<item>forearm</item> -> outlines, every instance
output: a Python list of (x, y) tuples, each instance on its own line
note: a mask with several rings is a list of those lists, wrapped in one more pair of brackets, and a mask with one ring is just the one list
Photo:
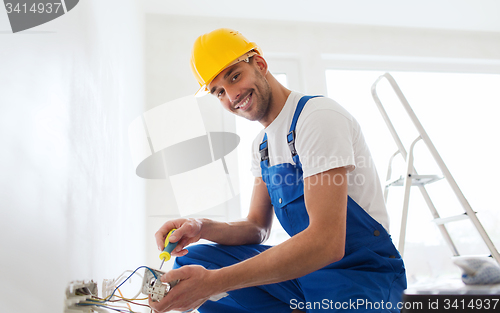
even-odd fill
[(257, 244), (261, 243), (267, 239), (268, 233), (268, 229), (257, 224), (251, 221), (248, 218), (240, 221), (230, 222), (220, 222), (208, 219), (201, 219), (202, 223), (201, 238), (217, 243), (225, 245), (234, 245)]
[[(347, 214), (347, 186), (345, 176), (347, 171), (343, 168), (337, 168), (325, 172), (304, 180), (304, 198), (309, 217), (309, 224), (305, 230), (298, 233), (283, 243), (267, 250), (256, 256), (240, 263), (218, 270), (214, 274), (215, 282), (221, 291), (226, 291), (248, 287), (280, 282), (301, 277), (343, 258), (345, 249)], [(343, 177), (340, 184), (328, 183), (327, 178), (336, 177), (337, 174)], [(326, 182), (321, 184), (316, 184), (316, 181)]]
[(205, 219), (201, 219), (202, 225), (201, 238), (209, 240), (220, 244), (229, 245), (260, 244), (268, 238), (272, 224), (273, 216), (273, 211), (268, 192), (266, 186), (260, 177), (254, 179), (254, 188), (249, 213), (247, 217), (241, 221), (229, 222), (221, 222)]
[(215, 282), (221, 292), (261, 285), (276, 283), (304, 276), (325, 266), (339, 260), (343, 257), (344, 245), (345, 238), (329, 238), (330, 242), (337, 242), (337, 245), (328, 243), (324, 240), (318, 240), (322, 234), (312, 229), (306, 229), (283, 243), (267, 250), (259, 255), (240, 263), (217, 270), (214, 274)]

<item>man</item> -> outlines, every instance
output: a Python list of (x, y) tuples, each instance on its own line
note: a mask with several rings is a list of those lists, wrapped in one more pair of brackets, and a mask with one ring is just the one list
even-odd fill
[[(225, 109), (247, 119), (260, 122), (265, 128), (254, 141), (252, 171), (256, 177), (248, 216), (242, 221), (225, 223), (204, 219), (178, 219), (166, 222), (155, 235), (160, 251), (167, 234), (171, 229), (178, 229), (170, 238), (170, 242), (179, 242), (172, 254), (177, 257), (174, 269), (161, 277), (164, 282), (181, 280), (161, 302), (149, 304), (157, 311), (198, 309), (202, 312), (311, 312), (325, 310), (350, 310), (358, 312), (398, 312), (397, 305), (406, 286), (404, 265), (387, 232), (388, 220), (378, 177), (359, 126), (351, 115), (331, 99), (324, 97), (305, 97), (282, 86), (272, 75), (259, 47), (234, 30), (219, 29), (199, 37), (194, 46), (191, 61), (193, 72), (201, 87), (200, 92), (208, 92), (217, 97)], [(279, 245), (272, 247), (260, 245), (268, 238), (273, 218), (273, 208), (280, 222), (291, 238)], [(218, 243), (213, 245), (196, 245), (186, 250), (186, 246), (203, 238)], [(207, 300), (212, 296), (228, 291), (229, 296), (217, 301)]]

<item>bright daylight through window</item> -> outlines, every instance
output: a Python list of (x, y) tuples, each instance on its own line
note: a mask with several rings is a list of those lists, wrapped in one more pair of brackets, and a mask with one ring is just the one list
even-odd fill
[[(500, 125), (497, 121), (500, 104), (500, 75), (485, 74), (411, 72), (391, 72), (469, 202), (491, 238), (500, 238), (500, 230), (496, 226), (500, 221), (500, 214), (493, 198), (500, 187), (498, 180), (500, 169), (495, 163), (500, 151), (497, 137), (500, 132)], [(397, 149), (387, 128), (371, 96), (371, 86), (384, 71), (326, 70), (328, 95), (348, 110), (359, 121), (369, 146), (381, 180), (384, 185), (389, 158)], [(432, 217), (420, 194), (412, 190), (410, 201), (405, 254), (409, 283), (411, 284), (441, 277), (458, 277), (460, 270), (450, 262), (451, 254), (437, 228), (431, 221)], [(247, 216), (253, 181), (250, 171), (250, 149), (255, 136), (262, 128), (261, 124), (236, 118), (237, 131), (241, 139), (238, 149), (241, 184), (242, 215)], [(387, 84), (380, 83), (379, 94), (406, 147), (419, 135)], [(460, 254), (484, 254), (488, 252), (470, 222), (466, 220), (446, 225), (456, 242)], [(430, 184), (427, 188), (442, 216), (461, 214), (461, 208), (445, 181)], [(399, 237), (403, 189), (392, 189), (388, 197), (388, 208), (391, 220), (391, 233), (396, 245)], [(415, 146), (415, 167), (421, 174), (439, 174), (439, 169), (431, 157), (424, 143), (420, 142)], [(279, 223), (274, 223), (273, 233), (267, 244), (276, 244), (286, 239), (288, 235), (279, 227)], [(394, 161), (393, 176), (402, 174), (404, 163), (402, 159)], [(287, 74), (274, 73), (278, 80), (287, 85)], [(494, 242), (496, 246), (500, 246), (500, 242)]]
[[(396, 81), (467, 199), (491, 238), (499, 238), (500, 230), (496, 226), (500, 219), (495, 197), (500, 185), (497, 178), (500, 174), (497, 162), (500, 146), (497, 138), (500, 131), (498, 120), (500, 75), (486, 74), (408, 72), (390, 72)], [(383, 186), (390, 156), (398, 150), (376, 106), (371, 94), (371, 86), (383, 72), (378, 71), (326, 70), (328, 95), (347, 109), (360, 123), (369, 146)], [(451, 254), (436, 226), (431, 221), (432, 217), (418, 190), (411, 191), (405, 251), (405, 257), (409, 285), (443, 276), (448, 277), (459, 277), (461, 271), (450, 262)], [(418, 134), (387, 82), (381, 81), (378, 89), (379, 95), (407, 150)], [(488, 250), (469, 220), (446, 224), (460, 254), (489, 254)], [(464, 213), (447, 183), (443, 180), (426, 186), (439, 213), (444, 217)], [(399, 237), (403, 199), (402, 186), (390, 189), (387, 203), (391, 221), (391, 234), (396, 245)], [(415, 145), (415, 167), (420, 174), (441, 174), (423, 141)], [(393, 167), (393, 177), (401, 175), (406, 168), (401, 157)], [(494, 242), (498, 248), (500, 242)]]

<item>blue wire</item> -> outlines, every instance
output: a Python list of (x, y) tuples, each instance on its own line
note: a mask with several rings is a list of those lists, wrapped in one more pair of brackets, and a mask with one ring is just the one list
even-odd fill
[[(141, 268), (145, 268), (151, 272), (155, 278), (155, 279), (159, 279), (158, 278), (154, 271), (150, 268), (146, 266), (140, 266), (131, 273), (122, 283), (113, 290), (112, 294), (105, 299), (101, 300), (89, 299), (86, 300), (88, 301), (92, 301), (98, 303), (104, 303), (109, 302), (110, 298), (111, 300), (115, 293), (115, 292)], [(86, 304), (89, 305), (93, 305), (91, 304)]]
[(111, 295), (102, 301), (97, 300), (93, 299), (87, 299), (86, 301), (92, 302), (96, 302), (96, 304), (88, 303), (78, 303), (75, 305), (80, 306), (95, 306), (113, 310), (119, 312), (123, 312), (127, 313), (132, 312), (134, 311), (115, 309), (117, 308), (108, 307), (101, 304), (108, 302), (114, 296), (115, 292), (141, 268), (145, 268), (151, 272), (155, 278), (155, 279), (159, 279), (158, 278), (154, 271), (150, 268), (146, 266), (140, 266), (131, 273), (120, 285), (115, 288)]
[(159, 279), (158, 278), (155, 273), (152, 269), (146, 266), (140, 266), (129, 275), (120, 285), (115, 288), (111, 295), (104, 300), (104, 303), (110, 301), (107, 299), (111, 299), (114, 295), (117, 290), (129, 279), (131, 278), (131, 276), (135, 274), (139, 269), (144, 268), (148, 269), (152, 273), (155, 278), (155, 279)]
[(78, 303), (77, 306), (95, 306), (104, 308), (112, 310), (119, 312), (123, 312), (128, 313), (132, 312), (133, 313), (133, 311), (127, 310), (123, 310), (110, 307), (99, 304), (94, 304), (82, 303)]

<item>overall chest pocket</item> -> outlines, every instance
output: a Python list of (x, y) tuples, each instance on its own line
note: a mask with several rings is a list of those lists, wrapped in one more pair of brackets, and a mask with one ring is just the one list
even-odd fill
[(304, 194), (304, 190), (302, 176), (302, 170), (294, 165), (287, 163), (271, 166), (263, 174), (263, 179), (266, 184), (273, 206), (278, 208), (282, 208), (290, 203)]
[(282, 226), (289, 235), (293, 236), (307, 228), (309, 225), (309, 216), (306, 209), (304, 202), (304, 198), (303, 195), (292, 201), (286, 205), (280, 208), (278, 207), (274, 207), (274, 211), (280, 222)]
[(269, 168), (263, 177), (267, 187), (275, 213), (282, 226), (291, 237), (305, 229), (309, 224), (309, 219), (304, 201), (304, 188), (301, 169), (291, 164), (281, 164)]

